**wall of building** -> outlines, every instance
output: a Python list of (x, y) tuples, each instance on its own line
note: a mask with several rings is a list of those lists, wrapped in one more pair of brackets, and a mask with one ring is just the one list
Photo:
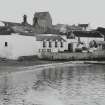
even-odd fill
[(55, 41), (51, 41), (51, 45), (53, 46), (49, 47), (49, 41), (45, 41), (46, 45), (46, 47), (43, 47), (43, 41), (40, 41), (41, 48), (40, 48), (39, 52), (56, 52), (63, 51), (67, 49), (67, 43), (63, 41), (62, 40), (63, 46), (62, 48), (61, 46), (61, 42), (59, 41), (57, 41), (57, 47), (55, 47)]
[(100, 38), (92, 37), (93, 38), (87, 37), (80, 37), (80, 41), (86, 44), (86, 47), (90, 47), (89, 46), (90, 41), (94, 41), (92, 40), (99, 41), (104, 41), (104, 38)]
[[(0, 57), (2, 57), (10, 59), (16, 59), (21, 56), (27, 56), (36, 55), (38, 54), (38, 50), (40, 46), (41, 45), (37, 42), (35, 37), (31, 36), (26, 36), (14, 34), (10, 35), (7, 35), (3, 36), (5, 35), (0, 35)], [(5, 46), (5, 42), (7, 42), (7, 46)]]
[(105, 50), (101, 51), (103, 50), (99, 51), (96, 51), (92, 53), (88, 53), (84, 52), (84, 53), (79, 52), (73, 53), (75, 52), (71, 53), (53, 53), (55, 52), (51, 53), (47, 53), (49, 52), (43, 53), (41, 54), (40, 58), (50, 60), (101, 60), (105, 58)]
[(40, 45), (36, 40), (36, 38), (32, 36), (27, 36), (17, 35), (12, 38), (13, 50), (13, 58), (18, 58), (20, 56), (27, 56), (38, 55), (39, 51), (38, 53)]
[[(13, 47), (11, 41), (11, 36), (9, 35), (0, 35), (0, 57), (4, 58), (8, 58), (6, 57), (10, 58), (12, 55)], [(8, 43), (7, 44), (7, 45), (4, 44)]]

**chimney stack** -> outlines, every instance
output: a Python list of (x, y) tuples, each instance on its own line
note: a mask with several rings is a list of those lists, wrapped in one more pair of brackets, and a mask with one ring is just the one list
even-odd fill
[(27, 15), (25, 15), (23, 16), (23, 20), (22, 24), (24, 25), (28, 24), (27, 19)]

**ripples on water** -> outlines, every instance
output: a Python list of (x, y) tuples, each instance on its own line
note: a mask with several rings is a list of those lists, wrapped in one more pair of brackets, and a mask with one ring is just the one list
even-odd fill
[(0, 78), (0, 99), (1, 103), (0, 105), (104, 105), (105, 103), (105, 65), (84, 65), (80, 66), (62, 67), (61, 67), (45, 69), (37, 71), (28, 72), (18, 73), (12, 73), (8, 75), (2, 76)]

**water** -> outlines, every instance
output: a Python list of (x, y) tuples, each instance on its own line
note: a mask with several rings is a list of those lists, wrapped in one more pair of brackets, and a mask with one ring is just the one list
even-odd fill
[(87, 65), (83, 64), (85, 65), (73, 66), (61, 67), (57, 67), (45, 69), (41, 69), (28, 72), (14, 73), (7, 74), (3, 76), (0, 77), (0, 105), (104, 105), (105, 103), (105, 65)]

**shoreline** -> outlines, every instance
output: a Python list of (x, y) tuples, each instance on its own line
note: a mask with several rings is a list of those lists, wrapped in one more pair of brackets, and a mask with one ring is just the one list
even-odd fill
[(95, 64), (96, 65), (97, 64), (101, 65), (105, 65), (105, 61), (103, 62), (98, 61), (100, 62), (92, 61), (88, 62), (90, 61), (69, 61), (67, 62), (63, 62), (55, 63), (43, 64), (28, 66), (19, 66), (15, 67), (11, 66), (4, 67), (4, 71), (1, 72), (0, 75), (7, 75), (13, 73), (22, 73), (26, 72), (39, 71), (45, 69), (51, 68), (62, 67), (67, 67), (72, 66), (70, 67), (79, 66), (89, 66)]
[[(11, 71), (5, 71), (1, 73), (0, 72), (0, 76), (9, 75), (7, 74), (21, 73), (28, 72), (39, 71), (45, 69), (53, 68), (60, 67), (67, 67), (72, 66), (70, 67), (78, 66), (82, 66), (80, 65), (84, 66), (88, 66), (92, 64), (85, 64), (82, 62), (77, 62), (79, 63), (75, 62), (73, 64), (70, 60), (69, 62), (58, 63), (46, 64), (37, 65), (31, 66), (17, 67), (16, 67), (14, 71), (12, 70), (13, 71), (9, 70)], [(5, 67), (8, 69), (12, 69), (14, 67), (9, 66)]]

